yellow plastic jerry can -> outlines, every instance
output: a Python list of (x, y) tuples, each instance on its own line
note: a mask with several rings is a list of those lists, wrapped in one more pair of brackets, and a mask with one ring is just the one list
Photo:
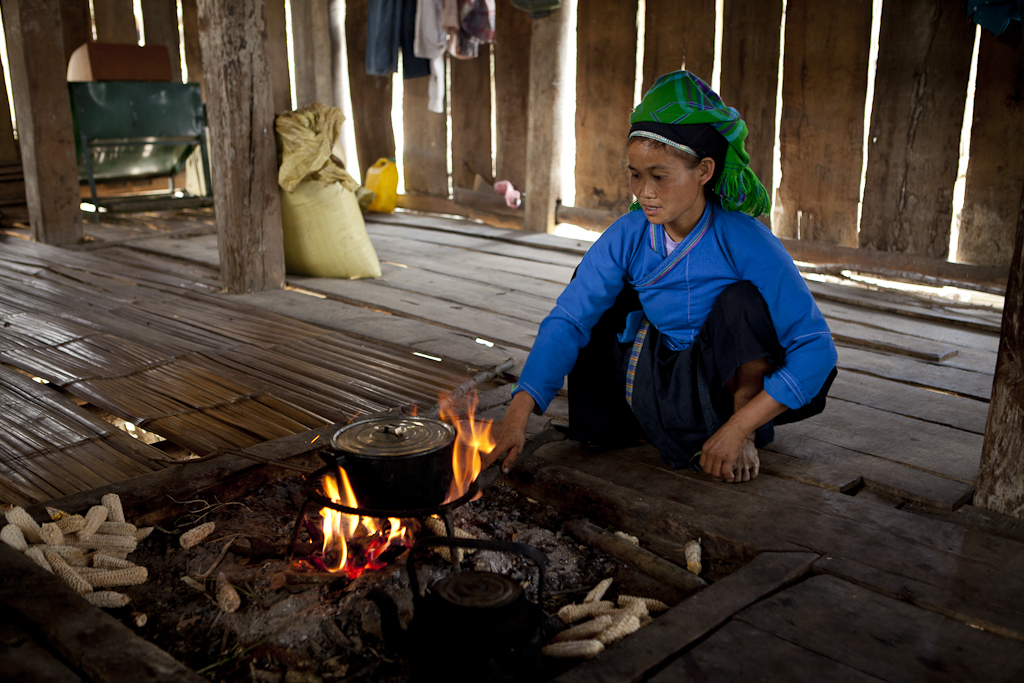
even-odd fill
[(376, 194), (368, 208), (370, 212), (392, 213), (396, 207), (397, 199), (398, 169), (394, 159), (380, 158), (375, 164), (368, 169), (366, 175), (365, 186)]

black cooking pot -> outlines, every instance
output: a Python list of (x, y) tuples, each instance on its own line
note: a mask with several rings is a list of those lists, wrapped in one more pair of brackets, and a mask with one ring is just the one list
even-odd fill
[(384, 416), (355, 422), (339, 430), (332, 439), (332, 449), (320, 452), (328, 465), (344, 468), (360, 508), (380, 510), (409, 510), (433, 507), (443, 504), (453, 480), (452, 460), (456, 431), (452, 425), (436, 419), (399, 416)]

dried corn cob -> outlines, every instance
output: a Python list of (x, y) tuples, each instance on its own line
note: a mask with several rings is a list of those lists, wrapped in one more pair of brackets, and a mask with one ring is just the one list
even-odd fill
[(584, 599), (582, 603), (588, 603), (600, 601), (608, 589), (612, 584), (612, 578), (605, 578), (596, 585), (587, 595)]
[(702, 571), (701, 558), (701, 548), (699, 539), (687, 542), (684, 546), (684, 555), (686, 562), (686, 569), (695, 575), (699, 575)]
[(137, 542), (134, 537), (105, 534), (93, 534), (87, 539), (82, 539), (80, 535), (77, 539), (72, 538), (67, 540), (67, 544), (74, 547), (99, 550), (113, 550), (116, 552), (133, 552), (137, 546)]
[(640, 617), (639, 620), (639, 624), (641, 628), (653, 622), (654, 618), (648, 614)]
[(56, 521), (72, 515), (66, 512), (59, 509), (46, 506), (45, 509), (47, 513), (52, 521)]
[(607, 646), (634, 632), (640, 628), (639, 617), (634, 614), (630, 614), (620, 618), (604, 631), (596, 636), (596, 640)]
[(64, 581), (76, 591), (80, 594), (92, 593), (92, 585), (67, 564), (59, 554), (50, 550), (44, 550), (43, 554), (53, 570), (53, 573)]
[(57, 527), (65, 534), (80, 532), (85, 527), (85, 517), (77, 515), (65, 515), (54, 521)]
[(78, 533), (81, 540), (87, 540), (96, 532), (99, 527), (107, 518), (109, 511), (105, 506), (100, 505), (91, 507), (85, 516), (85, 523), (82, 529)]
[(155, 527), (150, 527), (138, 528), (135, 534), (135, 538), (137, 541), (141, 541), (147, 538), (153, 531)]
[(607, 615), (603, 615), (569, 628), (556, 634), (551, 641), (553, 643), (576, 640), (584, 640), (591, 639), (609, 627), (614, 621), (613, 617)]
[(100, 525), (96, 532), (98, 534), (104, 534), (122, 536), (129, 536), (134, 538), (137, 531), (135, 525), (125, 522), (113, 522), (107, 521)]
[(639, 545), (639, 538), (635, 536), (626, 533), (622, 531), (615, 531), (614, 535), (627, 541), (634, 545)]
[(60, 546), (64, 545), (64, 535), (56, 524), (52, 522), (48, 523), (45, 523), (41, 526), (40, 535), (44, 543), (53, 546)]
[(597, 655), (604, 651), (604, 645), (597, 640), (578, 640), (574, 641), (568, 641), (551, 644), (542, 648), (542, 653), (546, 656), (557, 658), (589, 658)]
[(33, 560), (41, 567), (52, 574), (53, 570), (51, 566), (44, 556), (41, 545), (30, 546), (25, 552), (25, 555)]
[(86, 599), (95, 606), (103, 608), (118, 608), (127, 605), (130, 600), (129, 596), (115, 591), (99, 591), (84, 595)]
[(661, 601), (653, 598), (625, 595), (618, 596), (618, 605), (621, 607), (640, 602), (646, 606), (647, 611), (656, 612), (665, 611), (669, 609), (668, 605)]
[(97, 552), (92, 557), (92, 563), (93, 567), (105, 569), (128, 569), (132, 567), (137, 566), (131, 562), (124, 559), (116, 558), (102, 552)]
[(207, 522), (191, 529), (183, 533), (179, 539), (181, 547), (185, 549), (190, 549), (201, 542), (215, 530), (215, 522)]
[(124, 515), (122, 505), (119, 496), (113, 493), (108, 493), (101, 497), (101, 504), (109, 510), (107, 518), (110, 522), (121, 523), (126, 521)]
[[(431, 516), (424, 519), (424, 526), (433, 534), (440, 537), (447, 537), (447, 531), (444, 521), (437, 517)], [(437, 546), (432, 550), (446, 560), (450, 560), (450, 549), (446, 547)], [(463, 539), (473, 539), (475, 536), (457, 527), (453, 527), (456, 538)], [(474, 549), (461, 549), (456, 549), (456, 555), (457, 561), (461, 562), (464, 556), (473, 553)]]
[(94, 588), (104, 588), (117, 586), (138, 585), (145, 583), (148, 578), (148, 570), (140, 565), (132, 568), (110, 570), (94, 568), (91, 572), (82, 571), (81, 575)]
[(68, 545), (56, 546), (47, 546), (39, 545), (40, 550), (54, 552), (58, 554), (71, 566), (86, 566), (88, 563), (88, 559), (82, 549)]
[(5, 517), (8, 523), (16, 525), (22, 531), (25, 538), (29, 543), (41, 543), (42, 539), (40, 536), (40, 527), (27, 511), (18, 506), (12, 506), (10, 510), (6, 511)]
[(582, 604), (572, 604), (563, 606), (558, 612), (558, 617), (565, 623), (573, 623), (582, 619), (600, 614), (600, 613), (614, 608), (613, 604), (609, 601), (599, 601), (595, 602)]
[(218, 606), (225, 612), (232, 613), (236, 611), (240, 605), (240, 598), (236, 590), (228, 581), (224, 573), (219, 572), (216, 583), (216, 597)]
[(132, 613), (132, 617), (135, 624), (138, 628), (144, 627), (148, 621), (148, 617), (146, 613), (136, 612)]
[(25, 538), (23, 531), (15, 524), (8, 523), (2, 528), (0, 528), (0, 540), (20, 552), (24, 552), (28, 549), (28, 544)]

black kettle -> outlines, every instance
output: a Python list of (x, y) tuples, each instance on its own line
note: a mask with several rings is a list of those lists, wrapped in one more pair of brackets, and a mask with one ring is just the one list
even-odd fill
[[(394, 602), (385, 592), (376, 590), (367, 595), (380, 608), (382, 633), (387, 644), (408, 657), (411, 665), (410, 680), (417, 683), (429, 681), (517, 683), (536, 680), (541, 667), (541, 651), (545, 618), (542, 610), (546, 557), (532, 546), (518, 543), (471, 539), (450, 539), (442, 537), (430, 537), (418, 540), (411, 550), (407, 566), (413, 597), (413, 618), (407, 631), (400, 627)], [(538, 568), (537, 602), (531, 602), (518, 582), (495, 572), (472, 571), (457, 572), (437, 582), (421, 594), (413, 560), (417, 552), (436, 546), (484, 549), (516, 553), (530, 559)]]

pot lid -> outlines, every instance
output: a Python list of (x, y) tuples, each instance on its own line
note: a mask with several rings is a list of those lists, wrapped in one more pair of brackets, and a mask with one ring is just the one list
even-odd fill
[(462, 607), (481, 608), (495, 608), (504, 606), (519, 598), (523, 591), (522, 586), (510, 578), (493, 572), (475, 571), (468, 571), (446, 577), (435, 584), (434, 589), (439, 596), (448, 603)]
[(343, 428), (336, 433), (332, 441), (335, 448), (350, 454), (370, 456), (402, 456), (429, 452), (446, 446), (452, 442), (456, 436), (455, 429), (447, 423), (429, 418), (386, 417), (358, 421)]

